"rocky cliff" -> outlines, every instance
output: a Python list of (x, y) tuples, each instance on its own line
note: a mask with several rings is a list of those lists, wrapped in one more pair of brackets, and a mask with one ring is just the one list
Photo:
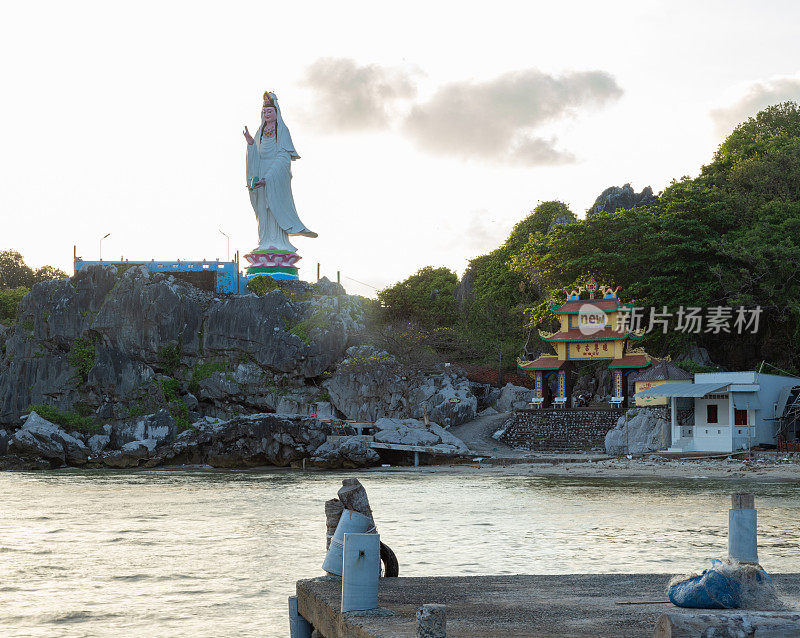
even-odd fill
[[(473, 418), (478, 405), (465, 378), (444, 366), (436, 373), (407, 372), (389, 355), (361, 343), (365, 326), (365, 299), (346, 295), (341, 287), (324, 279), (316, 284), (293, 282), (262, 296), (248, 295), (215, 296), (165, 274), (134, 266), (122, 273), (110, 266), (86, 269), (69, 279), (38, 283), (23, 300), (19, 320), (14, 326), (0, 326), (0, 454), (19, 454), (25, 444), (43, 444), (42, 423), (21, 420), (33, 409), (86, 447), (88, 456), (103, 456), (105, 465), (127, 466), (137, 454), (140, 460), (167, 457), (155, 448), (207, 437), (210, 420), (228, 422), (225, 432), (237, 432), (236, 419), (252, 415), (278, 414), (316, 417), (315, 423), (334, 417), (372, 421), (382, 418), (421, 417), (424, 405), (430, 418), (447, 427)], [(293, 460), (282, 454), (236, 454), (231, 456), (246, 466), (253, 459), (281, 464)], [(220, 442), (212, 449), (198, 442), (204, 453), (175, 453), (174, 459), (223, 459)], [(325, 441), (298, 442), (293, 438), (290, 444), (304, 459)], [(81, 464), (65, 454), (40, 456), (44, 464)], [(370, 458), (356, 440), (348, 448), (353, 463)], [(335, 452), (328, 465), (335, 466), (340, 461)], [(59, 433), (51, 451), (63, 444)]]
[(287, 405), (296, 409), (283, 411), (312, 411), (324, 393), (316, 381), (343, 358), (346, 348), (365, 325), (361, 299), (341, 294), (326, 294), (325, 286), (298, 283), (289, 291), (276, 290), (263, 296), (235, 295), (221, 299), (168, 276), (134, 266), (118, 277), (115, 267), (98, 267), (77, 273), (72, 279), (38, 283), (23, 300), (19, 321), (0, 336), (0, 424), (16, 425), (31, 405), (46, 404), (64, 412), (75, 412), (104, 421), (116, 421), (165, 407), (186, 424), (199, 416), (229, 416), (236, 412), (274, 412)]

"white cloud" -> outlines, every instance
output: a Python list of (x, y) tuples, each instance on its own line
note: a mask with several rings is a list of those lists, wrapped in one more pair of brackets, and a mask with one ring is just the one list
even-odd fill
[(600, 71), (573, 72), (553, 77), (534, 68), (504, 74), (485, 82), (454, 82), (441, 87), (428, 101), (413, 107), (405, 123), (405, 129), (420, 147), (433, 153), (481, 158), (508, 163), (530, 165), (550, 165), (574, 162), (574, 155), (556, 148), (556, 141), (535, 135), (533, 131), (545, 124), (575, 114), (582, 109), (601, 106), (620, 97), (623, 91), (610, 74)]
[(303, 84), (314, 92), (312, 111), (310, 117), (322, 130), (349, 131), (383, 129), (390, 126), (394, 105), (399, 101), (416, 97), (416, 84), (410, 72), (401, 69), (384, 67), (374, 64), (359, 67), (354, 60), (347, 58), (320, 58), (307, 68)]
[(710, 115), (714, 123), (716, 135), (720, 138), (724, 138), (738, 125), (768, 106), (790, 100), (800, 101), (800, 74), (793, 76), (784, 76), (754, 83), (748, 86), (738, 100), (731, 104), (711, 111)]

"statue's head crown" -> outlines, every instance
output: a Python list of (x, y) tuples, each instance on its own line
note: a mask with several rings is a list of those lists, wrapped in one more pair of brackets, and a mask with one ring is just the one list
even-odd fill
[(275, 107), (274, 100), (272, 94), (267, 90), (263, 95), (263, 107)]

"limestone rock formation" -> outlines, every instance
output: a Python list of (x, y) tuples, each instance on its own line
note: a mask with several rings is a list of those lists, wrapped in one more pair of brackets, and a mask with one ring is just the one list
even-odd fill
[(192, 428), (181, 433), (173, 442), (158, 449), (147, 462), (148, 467), (166, 464), (206, 464), (216, 467), (248, 467), (266, 465), (287, 466), (310, 456), (327, 440), (323, 426), (317, 419), (292, 415), (256, 414), (236, 418), (223, 422), (211, 420), (195, 423)]
[(47, 404), (63, 412), (92, 410), (99, 421), (118, 421), (167, 407), (175, 418), (186, 420), (204, 415), (229, 417), (237, 413), (286, 410), (314, 413), (324, 398), (315, 378), (335, 367), (364, 325), (363, 300), (345, 294), (341, 286), (325, 280), (313, 285), (302, 282), (264, 295), (235, 295), (219, 298), (163, 273), (152, 273), (142, 266), (134, 266), (119, 274), (115, 266), (85, 268), (70, 279), (39, 282), (23, 300), (18, 323), (2, 330), (0, 356), (0, 425), (15, 427), (32, 404)]
[(88, 461), (89, 450), (83, 442), (67, 433), (56, 425), (42, 418), (35, 412), (31, 412), (21, 428), (10, 437), (7, 448), (7, 453), (23, 459), (40, 459), (48, 462), (53, 467), (59, 467), (66, 464), (73, 465), (83, 465)]
[(349, 419), (364, 421), (375, 421), (381, 417), (400, 418), (422, 418), (424, 406), (430, 418), (447, 427), (460, 424), (473, 419), (477, 412), (477, 400), (472, 393), (467, 379), (444, 367), (442, 373), (425, 375), (406, 370), (388, 353), (368, 345), (350, 347), (346, 352), (347, 356), (338, 367), (334, 375), (323, 384), (329, 390), (332, 405)]
[(508, 383), (504, 386), (498, 399), (494, 405), (494, 409), (500, 412), (505, 412), (528, 407), (528, 404), (534, 395), (534, 391), (530, 389)]
[(468, 453), (470, 449), (463, 441), (435, 423), (431, 421), (427, 427), (423, 421), (415, 419), (403, 419), (381, 418), (375, 422), (375, 431), (374, 440), (378, 442), (417, 446), (434, 447), (441, 452), (451, 452), (455, 454)]
[(325, 443), (316, 450), (310, 460), (312, 465), (326, 469), (335, 469), (369, 467), (380, 464), (380, 456), (365, 444), (363, 440), (356, 436), (349, 436)]
[(669, 441), (670, 431), (670, 423), (664, 408), (631, 408), (617, 422), (616, 426), (605, 435), (605, 451), (610, 454), (640, 454), (658, 450), (666, 446)]
[(138, 441), (151, 440), (158, 446), (172, 441), (176, 438), (177, 432), (175, 420), (166, 410), (162, 409), (156, 413), (115, 423), (111, 429), (109, 445), (113, 448), (124, 448), (125, 444)]
[(618, 209), (630, 209), (649, 205), (654, 203), (659, 199), (654, 195), (651, 186), (645, 187), (640, 193), (636, 193), (628, 182), (622, 187), (613, 186), (606, 189), (602, 192), (593, 205), (587, 212), (587, 217), (599, 212), (613, 212)]

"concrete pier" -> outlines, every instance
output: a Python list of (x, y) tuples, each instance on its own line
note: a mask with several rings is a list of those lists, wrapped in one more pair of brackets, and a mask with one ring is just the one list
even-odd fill
[[(297, 581), (298, 611), (326, 638), (417, 638), (416, 613), (424, 603), (446, 604), (448, 638), (537, 637), (620, 637), (651, 636), (662, 613), (692, 613), (698, 610), (683, 610), (668, 603), (652, 601), (666, 601), (665, 588), (671, 574), (580, 574), (576, 575), (534, 575), (404, 578), (381, 579), (379, 587), (379, 609), (361, 612), (340, 613), (341, 580), (329, 577)], [(783, 595), (790, 600), (800, 600), (800, 574), (771, 574)]]

